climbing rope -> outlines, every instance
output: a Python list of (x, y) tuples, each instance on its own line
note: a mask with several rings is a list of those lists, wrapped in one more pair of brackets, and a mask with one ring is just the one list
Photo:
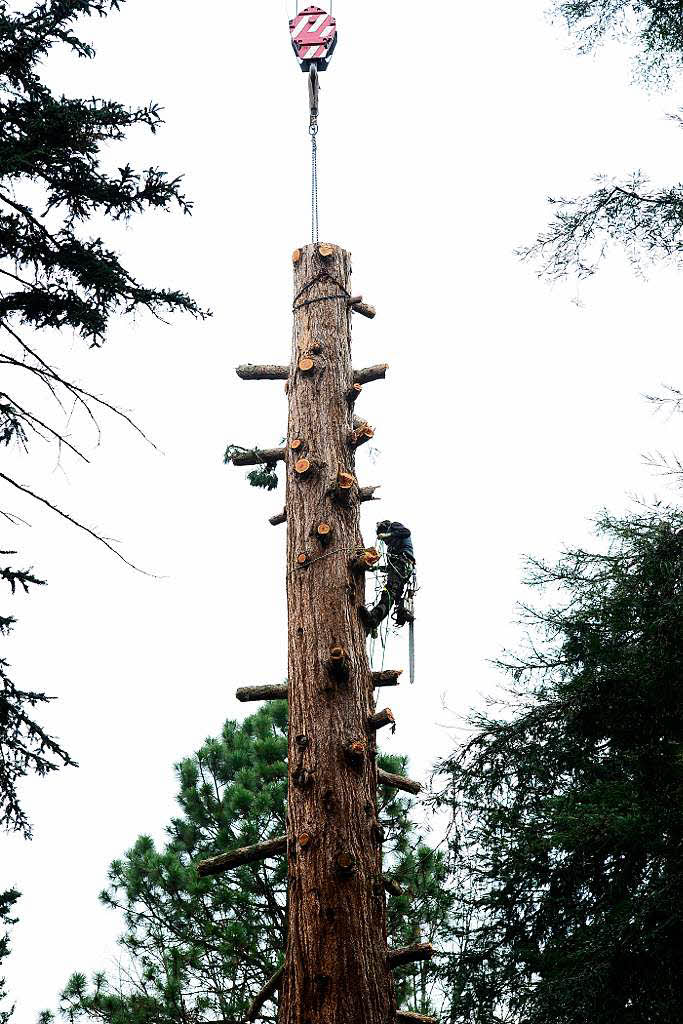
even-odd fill
[[(324, 268), (320, 273), (304, 284), (295, 297), (293, 304), (293, 309), (295, 312), (299, 309), (309, 305), (324, 301), (343, 300), (348, 302), (351, 296), (341, 283)], [(341, 290), (340, 293), (322, 296), (316, 298), (299, 301), (304, 294), (317, 283), (328, 280)]]

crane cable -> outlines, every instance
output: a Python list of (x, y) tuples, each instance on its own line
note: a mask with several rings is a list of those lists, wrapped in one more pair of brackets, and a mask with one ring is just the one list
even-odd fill
[[(334, 15), (333, 14), (333, 0), (330, 0), (330, 16)], [(299, 0), (296, 0), (296, 15), (298, 15), (299, 11)]]
[(319, 83), (317, 65), (312, 64), (309, 75), (309, 93), (310, 113), (309, 134), (311, 139), (312, 149), (311, 205), (311, 223), (312, 243), (317, 244), (319, 240), (318, 184), (318, 165), (317, 161), (318, 145), (317, 141), (319, 104)]

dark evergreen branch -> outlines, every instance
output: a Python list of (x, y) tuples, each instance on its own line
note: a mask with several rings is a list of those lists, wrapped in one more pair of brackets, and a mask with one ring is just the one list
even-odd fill
[(563, 20), (576, 37), (582, 52), (590, 52), (606, 39), (632, 43), (638, 69), (642, 77), (648, 80), (669, 84), (673, 72), (681, 67), (683, 60), (683, 8), (679, 0), (554, 0), (552, 9), (554, 14)]
[(683, 256), (683, 186), (678, 185), (654, 190), (642, 175), (635, 173), (630, 180), (622, 184), (602, 178), (596, 179), (600, 187), (584, 197), (549, 199), (556, 210), (554, 219), (547, 231), (540, 234), (534, 244), (517, 252), (521, 258), (536, 261), (542, 274), (556, 280), (573, 274), (580, 278), (588, 277), (596, 272), (611, 242), (621, 246), (636, 269), (641, 269), (645, 258), (652, 262), (664, 259), (680, 262)]
[(61, 445), (65, 446), (86, 463), (91, 462), (86, 456), (53, 427), (47, 424), (34, 414), (20, 406), (18, 402), (6, 394), (0, 392), (0, 404), (4, 398), (10, 403), (7, 407), (0, 405), (0, 442), (7, 444), (8, 442), (2, 431), (3, 425), (2, 416), (10, 417), (15, 410), (17, 414), (17, 420), (22, 419), (32, 426), (36, 424), (46, 432)]
[(141, 569), (125, 558), (107, 539), (76, 519), (42, 496), (16, 481), (0, 471), (0, 479), (5, 481), (9, 485), (24, 494), (43, 505), (78, 529), (84, 532), (106, 548), (125, 564), (141, 574), (151, 576), (152, 574)]

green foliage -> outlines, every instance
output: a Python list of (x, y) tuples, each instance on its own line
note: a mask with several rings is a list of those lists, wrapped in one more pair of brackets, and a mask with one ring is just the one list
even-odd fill
[[(20, 800), (18, 788), (21, 780), (29, 774), (46, 775), (61, 766), (75, 764), (69, 756), (52, 737), (48, 736), (33, 717), (33, 709), (38, 705), (48, 703), (50, 699), (44, 693), (18, 690), (9, 675), (9, 665), (5, 659), (0, 658), (0, 828), (22, 832), (26, 838), (31, 838), (31, 826)], [(0, 568), (0, 580), (7, 584), (13, 596), (18, 589), (28, 592), (30, 586), (44, 584), (31, 570), (17, 570), (7, 566)], [(0, 615), (0, 636), (9, 634), (14, 625), (14, 617)], [(15, 552), (0, 552), (8, 556)]]
[(633, 42), (641, 74), (648, 80), (657, 82), (668, 81), (672, 72), (683, 66), (683, 11), (679, 0), (555, 0), (553, 12), (565, 21), (569, 29), (575, 33), (583, 50), (590, 51), (606, 38)]
[(278, 484), (278, 477), (275, 468), (275, 463), (267, 463), (248, 474), (247, 478), (252, 486), (271, 491), (277, 488)]
[[(190, 297), (176, 290), (151, 288), (137, 281), (100, 237), (83, 235), (78, 227), (96, 213), (124, 220), (148, 208), (167, 210), (174, 204), (186, 213), (192, 208), (180, 190), (180, 178), (170, 178), (156, 166), (138, 172), (126, 164), (112, 174), (102, 163), (102, 149), (125, 138), (129, 129), (140, 124), (155, 133), (162, 122), (157, 104), (130, 109), (109, 99), (80, 99), (54, 95), (40, 78), (40, 62), (55, 43), (64, 44), (80, 57), (93, 57), (92, 48), (73, 34), (72, 25), (79, 15), (104, 15), (121, 7), (121, 0), (46, 0), (25, 13), (10, 12), (4, 1), (0, 6), (0, 256), (9, 262), (1, 270), (9, 287), (0, 295), (0, 320), (11, 316), (32, 327), (71, 327), (94, 345), (102, 342), (110, 316), (118, 309), (129, 313), (142, 306), (156, 312), (180, 308), (196, 315), (201, 311)], [(25, 182), (40, 186), (42, 195), (38, 213), (31, 203), (14, 198)]]
[(440, 766), (437, 778), (443, 787), (438, 802), (452, 811), (451, 851), (467, 869), (469, 913), (465, 948), (446, 973), (454, 995), (451, 1019), (474, 1024), (650, 1024), (677, 1024), (683, 1002), (683, 985), (678, 952), (683, 944), (683, 552), (683, 513), (660, 508), (621, 520), (604, 515), (597, 525), (605, 546), (602, 551), (569, 550), (555, 566), (531, 561), (527, 583), (551, 594), (552, 603), (524, 609), (530, 630), (529, 649), (500, 663), (513, 681), (508, 707), (476, 716), (473, 737)]
[(601, 178), (596, 181), (598, 187), (588, 195), (568, 198), (561, 197), (548, 200), (555, 209), (554, 218), (547, 230), (539, 234), (534, 244), (518, 251), (520, 257), (536, 261), (542, 274), (554, 280), (574, 275), (581, 279), (594, 275), (607, 253), (610, 243), (620, 246), (626, 253), (635, 269), (639, 271), (646, 261), (653, 262), (665, 260), (679, 264), (683, 261), (683, 185), (654, 189), (642, 174), (637, 173), (623, 181)]
[[(679, 264), (683, 250), (683, 187), (678, 183), (671, 185), (653, 185), (641, 171), (629, 175), (614, 177), (602, 175), (596, 178), (594, 191), (582, 196), (550, 198), (555, 214), (550, 226), (538, 235), (533, 245), (520, 249), (519, 256), (535, 260), (541, 274), (554, 279), (574, 275), (580, 278), (594, 274), (612, 244), (621, 247), (638, 271), (646, 262), (663, 260)], [(670, 85), (673, 73), (683, 69), (683, 8), (678, 0), (555, 0), (552, 9), (554, 15), (565, 22), (578, 41), (581, 50), (590, 51), (606, 39), (631, 43), (634, 47), (640, 79), (651, 84)], [(670, 119), (681, 126), (681, 116), (675, 116)]]
[[(0, 892), (0, 927), (7, 929), (18, 920), (12, 916), (13, 908), (21, 895), (15, 890)], [(13, 1006), (8, 1009), (2, 1006), (7, 997), (5, 980), (0, 974), (0, 1024), (7, 1024), (13, 1014), (14, 1008)], [(0, 972), (2, 968), (2, 964), (10, 952), (10, 942), (8, 930), (0, 934)]]
[[(278, 463), (272, 462), (266, 462), (247, 474), (247, 479), (251, 486), (271, 491), (277, 488), (279, 481), (276, 469)], [(237, 445), (231, 444), (226, 447), (223, 460), (226, 465), (232, 462), (235, 455), (250, 452), (259, 453), (259, 448), (247, 449)]]
[[(114, 100), (94, 97), (84, 99), (54, 94), (42, 79), (42, 63), (54, 45), (68, 48), (77, 58), (93, 58), (94, 49), (75, 34), (75, 23), (80, 16), (105, 16), (120, 9), (124, 0), (41, 0), (28, 9), (14, 10), (0, 0), (0, 325), (0, 363), (4, 372), (0, 397), (0, 445), (29, 454), (35, 441), (55, 447), (58, 460), (63, 454), (88, 462), (76, 439), (81, 423), (97, 426), (96, 414), (107, 409), (133, 426), (131, 419), (106, 401), (66, 378), (23, 332), (62, 327), (79, 335), (89, 346), (101, 346), (112, 315), (147, 309), (156, 317), (178, 310), (197, 316), (206, 315), (182, 290), (151, 286), (136, 279), (109, 245), (90, 226), (91, 218), (125, 221), (144, 211), (192, 210), (178, 179), (155, 166), (138, 171), (120, 158), (109, 163), (129, 131), (141, 127), (154, 134), (162, 123), (158, 104), (129, 108)], [(43, 774), (71, 761), (66, 753), (34, 722), (29, 709), (47, 700), (44, 694), (17, 691), (7, 674), (7, 663), (0, 659), (0, 824), (31, 833), (17, 796), (16, 781), (29, 772)], [(0, 475), (2, 484), (43, 504), (114, 551), (110, 542), (4, 471)], [(42, 582), (34, 577), (0, 565), (0, 574), (12, 589)], [(0, 519), (7, 527), (25, 522), (2, 506)], [(1, 616), (0, 634), (7, 634), (15, 618)], [(35, 408), (40, 393), (48, 403)]]
[[(68, 1021), (95, 1019), (113, 1024), (171, 1024), (216, 1019), (231, 1021), (242, 1020), (253, 998), (281, 962), (285, 948), (287, 868), (285, 857), (246, 866), (213, 879), (199, 880), (193, 864), (204, 858), (281, 835), (286, 831), (287, 753), (287, 702), (273, 702), (239, 724), (228, 720), (220, 736), (206, 741), (201, 750), (177, 765), (180, 813), (167, 828), (167, 842), (162, 846), (142, 835), (124, 857), (112, 863), (102, 902), (122, 915), (125, 926), (121, 969), (114, 977), (99, 973), (89, 985), (82, 974), (73, 975), (60, 1000), (60, 1012)], [(399, 877), (406, 890), (390, 911), (390, 941), (399, 944), (407, 935), (414, 938), (421, 914), (432, 914), (430, 928), (442, 936), (453, 898), (443, 893), (445, 879), (441, 857), (421, 842), (409, 817), (409, 802), (391, 790), (380, 812), (387, 825), (387, 869)], [(402, 993), (410, 1000), (414, 991), (427, 1000), (434, 985), (433, 967), (401, 974)], [(402, 771), (406, 759), (388, 758), (381, 760), (387, 771)], [(263, 1011), (263, 1020), (274, 1020), (274, 1010), (270, 1003)]]

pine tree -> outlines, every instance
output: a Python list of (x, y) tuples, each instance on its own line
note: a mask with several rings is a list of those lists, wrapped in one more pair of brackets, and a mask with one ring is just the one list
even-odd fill
[[(683, 186), (679, 183), (668, 185), (653, 184), (641, 170), (624, 176), (600, 175), (595, 180), (596, 188), (586, 195), (551, 198), (555, 215), (549, 227), (539, 234), (534, 244), (519, 251), (520, 255), (537, 263), (541, 273), (555, 279), (573, 275), (583, 278), (595, 273), (612, 244), (621, 247), (637, 268), (647, 261), (681, 262), (683, 231)], [(683, 8), (676, 0), (556, 0), (552, 9), (575, 36), (582, 52), (594, 51), (605, 40), (615, 40), (634, 47), (638, 77), (646, 84), (667, 88), (683, 66)], [(683, 119), (678, 114), (670, 119), (683, 128)]]
[(576, 36), (582, 51), (590, 51), (605, 41), (613, 40), (629, 43), (633, 46), (640, 74), (651, 82), (670, 81), (671, 75), (683, 67), (683, 11), (678, 0), (555, 0), (553, 11)]
[[(0, 657), (0, 827), (20, 831), (29, 839), (31, 835), (31, 826), (20, 800), (18, 788), (21, 779), (30, 773), (43, 776), (63, 765), (76, 765), (62, 748), (55, 739), (46, 734), (33, 717), (33, 708), (50, 700), (44, 693), (19, 690), (10, 679), (8, 662)], [(13, 596), (19, 589), (28, 594), (29, 587), (43, 585), (43, 581), (36, 577), (32, 571), (6, 567), (0, 569), (0, 579), (8, 585)], [(14, 626), (15, 620), (12, 616), (0, 615), (0, 635), (6, 636)], [(15, 552), (1, 552), (7, 556)]]
[(469, 870), (469, 931), (467, 947), (446, 972), (454, 995), (449, 1020), (474, 1024), (677, 1024), (683, 1000), (680, 953), (683, 937), (683, 513), (661, 507), (620, 520), (605, 514), (598, 523), (602, 549), (568, 551), (555, 566), (531, 561), (528, 582), (551, 593), (552, 603), (525, 609), (531, 637), (528, 649), (501, 662), (513, 682), (508, 707), (476, 716), (473, 737), (440, 766), (441, 802), (453, 811), (452, 851)]
[[(19, 893), (15, 890), (0, 892), (0, 927), (7, 929), (18, 920), (12, 916), (13, 908), (19, 898)], [(13, 1014), (14, 1007), (2, 1008), (7, 996), (5, 980), (0, 974), (0, 1024), (7, 1024)], [(4, 931), (0, 936), (0, 972), (3, 962), (9, 954), (10, 950), (9, 939), (9, 931)]]
[[(68, 1020), (98, 1020), (112, 1024), (170, 1024), (214, 1020), (235, 1021), (247, 1019), (251, 1002), (282, 961), (286, 942), (287, 865), (284, 856), (248, 865), (213, 879), (200, 879), (194, 865), (204, 858), (280, 836), (286, 828), (287, 768), (287, 702), (272, 702), (240, 724), (228, 720), (219, 737), (208, 740), (196, 754), (176, 765), (181, 813), (169, 824), (167, 844), (160, 848), (147, 836), (140, 837), (125, 857), (113, 862), (102, 903), (122, 914), (125, 926), (121, 969), (115, 977), (100, 973), (89, 984), (84, 974), (73, 974), (61, 998), (61, 1014)], [(432, 938), (444, 941), (456, 894), (449, 889), (444, 857), (422, 842), (410, 817), (408, 800), (390, 790), (380, 811), (386, 821), (388, 864), (394, 891), (390, 901), (389, 928), (397, 946), (414, 940), (419, 922), (429, 920)], [(428, 1013), (440, 997), (432, 964), (409, 965), (396, 973), (403, 1004)], [(384, 770), (401, 771), (406, 767), (404, 757), (381, 758)], [(258, 1017), (274, 1021), (274, 1007), (265, 1005)]]
[[(181, 180), (153, 166), (140, 172), (118, 159), (109, 167), (112, 143), (122, 142), (137, 125), (155, 133), (162, 123), (158, 104), (128, 109), (116, 100), (55, 95), (41, 78), (42, 62), (54, 45), (66, 47), (78, 58), (93, 58), (93, 48), (75, 34), (74, 23), (80, 16), (103, 17), (120, 8), (125, 0), (42, 0), (26, 11), (12, 11), (0, 1), (0, 325), (0, 445), (28, 455), (36, 443), (53, 446), (57, 455), (88, 462), (77, 436), (79, 421), (95, 424), (98, 412), (114, 413), (133, 426), (128, 416), (63, 373), (33, 337), (50, 328), (56, 349), (60, 328), (77, 335), (90, 347), (102, 345), (111, 316), (146, 309), (156, 316), (178, 310), (204, 316), (194, 301), (180, 290), (154, 287), (138, 281), (101, 237), (87, 226), (92, 217), (125, 221), (146, 210), (192, 209), (181, 189)], [(70, 759), (32, 720), (29, 708), (48, 699), (41, 693), (20, 692), (9, 680), (3, 660), (0, 678), (0, 717), (3, 766), (0, 776), (0, 823), (29, 833), (28, 821), (19, 804), (14, 781), (28, 770), (47, 771)], [(122, 556), (107, 540), (58, 507), (35, 486), (22, 481), (6, 465), (0, 475), (6, 493), (37, 501)], [(2, 502), (0, 517), (7, 526), (24, 522)], [(6, 562), (0, 572), (12, 586), (22, 578)], [(2, 618), (0, 628), (5, 633), (14, 620)]]

